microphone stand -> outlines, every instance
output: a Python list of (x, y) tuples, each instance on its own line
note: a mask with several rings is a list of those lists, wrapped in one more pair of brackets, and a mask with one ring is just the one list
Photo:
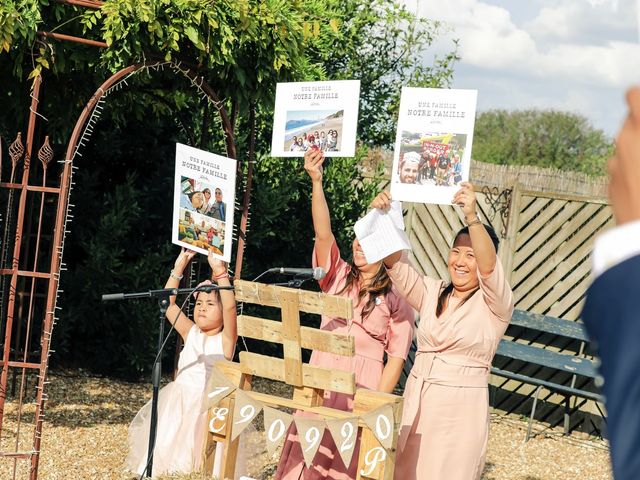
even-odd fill
[(300, 288), (304, 282), (305, 282), (309, 280), (313, 278), (312, 277), (309, 277), (305, 278), (295, 278), (286, 282), (273, 283), (270, 285), (277, 286), (283, 286), (293, 288)]
[(157, 429), (157, 413), (159, 392), (159, 388), (161, 377), (161, 353), (163, 348), (164, 338), (164, 322), (169, 304), (169, 297), (184, 293), (189, 294), (198, 291), (210, 292), (217, 290), (232, 290), (233, 286), (204, 285), (196, 288), (180, 288), (151, 290), (144, 292), (126, 293), (106, 294), (101, 296), (103, 301), (132, 299), (141, 298), (157, 298), (159, 310), (158, 350), (152, 370), (152, 399), (149, 438), (147, 462), (146, 467), (142, 474), (141, 478), (145, 475), (150, 478), (152, 476), (153, 458)]

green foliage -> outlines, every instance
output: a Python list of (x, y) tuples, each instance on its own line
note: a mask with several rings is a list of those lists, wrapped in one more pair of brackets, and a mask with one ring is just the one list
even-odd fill
[(473, 152), (474, 159), (489, 163), (546, 167), (579, 172), (594, 176), (606, 174), (606, 160), (612, 154), (613, 143), (602, 131), (592, 127), (586, 118), (573, 113), (545, 110), (506, 111), (502, 110), (494, 110), (478, 114), (475, 125)]
[[(6, 54), (10, 52), (15, 43), (30, 45), (34, 43), (36, 36), (38, 25), (42, 23), (41, 10), (41, 6), (46, 3), (46, 0), (41, 1), (35, 0), (5, 0), (0, 3), (0, 54)], [(22, 64), (24, 60), (25, 52), (21, 51), (15, 55), (15, 72), (18, 76), (22, 76)], [(41, 61), (32, 67), (34, 67), (32, 71), (32, 77), (39, 73), (43, 67), (49, 68), (48, 64)]]
[(35, 0), (5, 0), (0, 5), (0, 51), (9, 52), (13, 43), (15, 38), (29, 42), (33, 42), (38, 24), (42, 22), (40, 7), (43, 2)]
[[(265, 155), (256, 163), (253, 211), (247, 256), (247, 269), (253, 275), (274, 266), (285, 265), (309, 265), (314, 238), (310, 207), (311, 183), (303, 167), (303, 160), (299, 158), (273, 158)], [(356, 220), (365, 213), (371, 200), (379, 192), (376, 179), (364, 180), (360, 177), (358, 167), (368, 150), (367, 146), (360, 146), (353, 158), (330, 158), (325, 162), (324, 187), (331, 214), (332, 229), (344, 258), (351, 258), (351, 245), (354, 237), (353, 226)]]

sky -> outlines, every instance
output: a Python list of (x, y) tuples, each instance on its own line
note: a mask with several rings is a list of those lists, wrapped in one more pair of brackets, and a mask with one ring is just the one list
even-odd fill
[(407, 7), (424, 17), (445, 22), (448, 29), (425, 55), (425, 61), (431, 62), (434, 55), (451, 49), (451, 38), (460, 39), (459, 53), (462, 58), (455, 67), (453, 88), (478, 89), (478, 110), (501, 109), (511, 110), (536, 108), (568, 111), (584, 115), (593, 126), (614, 137), (627, 113), (623, 94), (629, 86), (640, 83), (640, 0), (403, 0)]

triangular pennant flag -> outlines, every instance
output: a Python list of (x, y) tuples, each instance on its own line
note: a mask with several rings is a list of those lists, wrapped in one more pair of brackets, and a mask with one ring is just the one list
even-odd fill
[(293, 416), (276, 409), (266, 406), (264, 406), (264, 427), (267, 444), (267, 452), (272, 456), (277, 448), (282, 444), (287, 435)]
[(306, 466), (309, 467), (311, 466), (316, 453), (320, 445), (325, 429), (325, 422), (321, 420), (312, 419), (305, 417), (296, 416), (294, 420), (297, 427), (299, 440), (301, 445)]
[(326, 425), (330, 432), (345, 466), (348, 469), (352, 458), (357, 441), (358, 435), (358, 418), (356, 417), (330, 420), (326, 420)]
[(214, 366), (211, 372), (207, 387), (206, 394), (202, 403), (202, 412), (206, 411), (217, 404), (224, 398), (233, 392), (237, 387), (233, 385), (227, 377), (218, 369)]
[(394, 419), (393, 408), (391, 404), (386, 404), (368, 413), (361, 415), (361, 417), (366, 424), (371, 430), (380, 443), (387, 449), (391, 448), (393, 443), (394, 423)]
[(262, 403), (256, 401), (251, 397), (239, 389), (236, 392), (235, 406), (233, 410), (233, 422), (231, 438), (232, 441), (236, 439), (251, 423), (254, 418), (259, 414), (263, 407)]

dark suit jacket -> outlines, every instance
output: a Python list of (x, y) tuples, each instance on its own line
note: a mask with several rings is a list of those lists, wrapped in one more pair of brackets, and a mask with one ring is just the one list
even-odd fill
[(608, 418), (607, 422), (614, 476), (616, 480), (640, 479), (640, 254), (627, 260), (609, 269), (599, 276), (588, 289), (583, 314), (583, 319), (591, 339), (598, 350), (601, 362), (601, 373), (604, 378), (603, 390)]

